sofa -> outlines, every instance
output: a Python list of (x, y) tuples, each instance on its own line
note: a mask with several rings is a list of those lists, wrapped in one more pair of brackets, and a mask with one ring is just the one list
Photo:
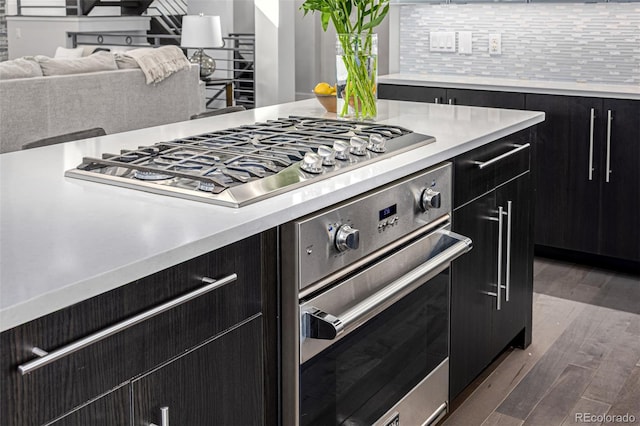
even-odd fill
[(198, 65), (192, 65), (172, 74), (159, 83), (149, 85), (141, 68), (118, 69), (62, 75), (46, 75), (22, 78), (0, 79), (0, 153), (20, 150), (24, 144), (45, 138), (93, 128), (101, 128), (109, 134), (186, 120), (205, 109), (205, 88), (199, 77)]

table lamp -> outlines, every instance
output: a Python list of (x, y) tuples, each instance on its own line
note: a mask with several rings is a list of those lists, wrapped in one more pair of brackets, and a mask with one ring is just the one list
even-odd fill
[(214, 59), (204, 53), (203, 49), (221, 47), (225, 44), (223, 41), (219, 16), (206, 16), (201, 13), (198, 15), (187, 15), (183, 17), (182, 24), (181, 47), (186, 48), (193, 48), (197, 50), (189, 60), (192, 64), (198, 64), (200, 68), (200, 78), (204, 79), (211, 75), (215, 70), (216, 66)]

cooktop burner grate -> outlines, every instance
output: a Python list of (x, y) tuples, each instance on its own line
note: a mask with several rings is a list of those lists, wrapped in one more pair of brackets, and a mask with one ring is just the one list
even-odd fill
[(87, 158), (75, 169), (67, 171), (67, 176), (117, 185), (131, 188), (237, 207), (292, 189), (315, 179), (331, 176), (434, 141), (432, 137), (418, 134), (397, 126), (294, 116), (248, 125), (204, 133), (122, 151), (118, 154), (103, 154), (101, 158)]

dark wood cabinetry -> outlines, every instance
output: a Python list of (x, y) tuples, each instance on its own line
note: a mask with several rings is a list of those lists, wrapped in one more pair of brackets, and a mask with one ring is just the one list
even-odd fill
[(455, 105), (479, 106), (500, 108), (519, 109), (524, 109), (524, 94), (520, 93), (513, 93), (490, 91), (431, 87), (398, 85), (388, 84), (379, 84), (378, 95), (381, 99), (386, 99), (434, 103), (446, 103)]
[(521, 93), (476, 90), (462, 89), (449, 89), (447, 91), (447, 103), (457, 105), (489, 107), (513, 109), (524, 109), (525, 101), (525, 96)]
[(538, 189), (536, 201), (536, 244), (638, 262), (640, 258), (640, 231), (637, 225), (640, 212), (640, 101), (529, 94), (526, 99), (526, 109), (543, 110), (546, 114), (545, 122), (539, 125), (536, 172)]
[(151, 423), (161, 425), (161, 408), (167, 407), (170, 424), (183, 425), (263, 425), (263, 381), (262, 354), (259, 348), (262, 342), (262, 318), (257, 317), (245, 324), (235, 328), (132, 382), (132, 389), (134, 412), (134, 425), (142, 426)]
[(384, 99), (420, 102), (441, 103), (446, 99), (446, 89), (430, 87), (384, 84), (378, 84), (378, 98)]
[[(381, 84), (379, 96), (383, 98), (464, 105), (544, 111), (546, 115), (545, 121), (538, 126), (538, 140), (532, 174), (537, 188), (535, 203), (535, 243), (542, 252), (555, 254), (587, 253), (612, 264), (637, 267), (640, 260), (640, 228), (637, 224), (640, 216), (640, 101), (510, 92)], [(479, 173), (478, 178), (481, 185), (488, 184)]]
[(85, 425), (100, 426), (129, 425), (131, 416), (130, 410), (131, 406), (130, 401), (130, 394), (128, 386), (124, 385), (69, 413), (60, 419), (49, 424), (51, 426), (83, 426)]
[[(247, 410), (244, 400), (237, 395), (245, 391), (247, 400), (254, 400), (256, 391), (273, 403), (277, 390), (277, 383), (263, 384), (262, 377), (266, 368), (272, 376), (276, 347), (263, 345), (263, 329), (273, 334), (275, 317), (273, 297), (263, 298), (263, 293), (275, 293), (276, 258), (270, 255), (276, 249), (262, 246), (276, 243), (271, 231), (247, 239), (175, 266), (41, 318), (6, 331), (0, 335), (2, 380), (0, 409), (3, 424), (22, 425), (37, 425), (59, 419), (60, 424), (100, 424), (101, 410), (111, 411), (105, 419), (106, 424), (125, 424), (118, 419), (129, 417), (129, 384), (131, 380), (181, 356), (252, 317), (261, 331), (241, 334), (249, 339), (242, 342), (243, 348), (259, 358), (248, 363), (241, 355), (217, 357), (219, 368), (226, 371), (248, 370), (243, 374), (256, 376), (253, 382), (230, 382), (222, 397), (230, 409)], [(31, 350), (36, 347), (52, 352), (81, 341), (88, 337), (91, 343), (23, 376), (18, 368), (37, 358)], [(97, 333), (136, 318), (144, 318), (102, 339), (94, 339)], [(218, 288), (212, 280), (228, 279), (228, 283)], [(184, 399), (196, 401), (196, 397), (185, 390)], [(202, 373), (197, 370), (184, 371), (187, 377)], [(146, 316), (163, 306), (169, 307), (160, 313)], [(265, 405), (261, 402), (253, 406), (261, 410)], [(262, 363), (268, 359), (270, 364), (264, 369)], [(144, 397), (154, 398), (155, 394), (145, 393)], [(192, 299), (184, 300), (185, 295), (194, 295)], [(126, 405), (121, 401), (126, 392)], [(208, 348), (219, 348), (215, 343)], [(269, 317), (262, 317), (267, 310)]]
[[(450, 378), (450, 401), (454, 398), (509, 344), (517, 338), (517, 344), (527, 347), (531, 339), (532, 278), (533, 248), (531, 214), (532, 190), (529, 168), (530, 145), (535, 132), (527, 130), (479, 148), (454, 159), (454, 194), (453, 230), (471, 238), (473, 242), (473, 250), (452, 263)], [(470, 182), (481, 182), (477, 186)]]

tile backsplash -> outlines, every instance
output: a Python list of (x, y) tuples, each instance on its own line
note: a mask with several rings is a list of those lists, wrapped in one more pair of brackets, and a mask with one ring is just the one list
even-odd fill
[[(488, 76), (501, 78), (640, 85), (640, 3), (552, 3), (542, 4), (487, 3), (483, 4), (413, 4), (400, 6), (400, 73)], [(472, 31), (472, 54), (435, 52), (429, 52), (429, 34), (433, 31)], [(501, 33), (502, 55), (489, 55), (489, 34)]]

